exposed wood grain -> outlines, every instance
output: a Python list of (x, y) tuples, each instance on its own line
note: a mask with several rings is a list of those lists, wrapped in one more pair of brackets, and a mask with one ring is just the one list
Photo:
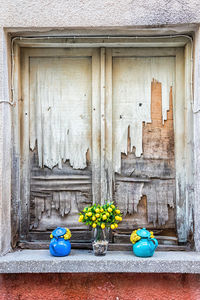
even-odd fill
[(92, 66), (91, 57), (85, 57), (83, 52), (80, 51), (80, 57), (58, 57), (55, 52), (55, 56), (50, 58), (46, 57), (30, 57), (30, 150), (38, 149), (39, 167), (46, 166), (51, 169), (57, 165), (60, 169), (65, 161), (69, 160), (71, 166), (75, 169), (83, 169), (87, 166), (86, 155), (87, 151), (91, 152), (91, 116)]
[(29, 123), (30, 125), (29, 115), (30, 111), (29, 110), (29, 57), (26, 52), (22, 51), (21, 59), (22, 83), (22, 93), (23, 105), (21, 105), (20, 113), (21, 125), (21, 133), (20, 137), (21, 151), (21, 184), (20, 186), (21, 190), (20, 194), (21, 198), (20, 231), (20, 235), (25, 238), (28, 232), (29, 228), (29, 214), (30, 200), (29, 202), (30, 196), (30, 168), (29, 145)]
[[(78, 242), (76, 241), (83, 242), (91, 242), (93, 235), (92, 230), (91, 230), (87, 228), (80, 230), (71, 230), (72, 236), (70, 240), (72, 242)], [(43, 232), (35, 231), (31, 231), (28, 235), (27, 240), (31, 242), (42, 241), (50, 241), (50, 231)]]
[(105, 113), (106, 117), (105, 122), (105, 150), (106, 148), (105, 155), (105, 167), (107, 186), (107, 190), (106, 199), (111, 202), (112, 201), (113, 193), (113, 185), (114, 175), (112, 162), (113, 157), (112, 148), (113, 128), (112, 123), (112, 109), (113, 105), (112, 100), (113, 100), (112, 93), (112, 49), (106, 49), (106, 68), (105, 72), (106, 78), (106, 102)]
[(93, 203), (100, 203), (101, 199), (101, 183), (100, 185), (101, 177), (101, 145), (100, 147), (101, 141), (101, 126), (100, 109), (101, 111), (100, 102), (100, 68), (99, 49), (96, 49), (92, 56), (92, 195)]
[[(157, 236), (157, 235), (155, 236), (158, 241), (159, 245), (178, 245), (178, 242), (177, 237), (163, 236)], [(130, 237), (131, 231), (130, 234), (114, 234), (114, 242), (118, 244), (121, 244), (130, 243)]]
[[(116, 189), (115, 198), (116, 202), (125, 215), (129, 214), (120, 226), (124, 227), (138, 224), (138, 226), (148, 226), (153, 222), (153, 228), (158, 228), (164, 225), (167, 227), (175, 227), (174, 205), (175, 199), (175, 179), (174, 156), (174, 141), (173, 118), (172, 90), (170, 90), (169, 97), (169, 109), (167, 113), (167, 119), (163, 125), (162, 114), (162, 94), (161, 83), (153, 81), (151, 85), (151, 123), (143, 124), (143, 155), (138, 159), (133, 152), (126, 155), (122, 155), (122, 175), (116, 175)], [(140, 201), (140, 208), (139, 206), (140, 217), (136, 210)], [(147, 200), (147, 204), (141, 199), (144, 195)], [(171, 72), (175, 71), (172, 68)], [(129, 151), (132, 151), (130, 146)]]
[(170, 56), (172, 57), (176, 55), (176, 48), (170, 48), (164, 47), (163, 49), (157, 48), (153, 48), (149, 47), (147, 48), (112, 48), (112, 52), (114, 57), (120, 56), (125, 57), (149, 57), (147, 56), (154, 57), (165, 57)]
[[(175, 177), (174, 159), (168, 158), (170, 159), (163, 159), (159, 158), (155, 159), (147, 158), (148, 159), (141, 157), (139, 159), (135, 157), (134, 153), (128, 153), (128, 156), (122, 155), (122, 170), (121, 174), (128, 179), (132, 180), (136, 179), (142, 181), (142, 180), (147, 181), (153, 179), (159, 178), (164, 180), (176, 178)], [(122, 180), (124, 179), (119, 177), (121, 176), (117, 176), (117, 180)]]
[(195, 240), (195, 245), (196, 251), (200, 251), (200, 219), (199, 215), (200, 209), (200, 167), (199, 169), (200, 163), (200, 109), (200, 29), (198, 29), (195, 34), (195, 58), (194, 81), (194, 190), (195, 188), (194, 197), (194, 228), (195, 232), (194, 236)]
[[(61, 48), (65, 47), (66, 48), (77, 48), (84, 47), (88, 48), (95, 47), (95, 48), (100, 47), (129, 47), (127, 48), (133, 47), (135, 48), (140, 47), (140, 51), (146, 47), (154, 47), (154, 49), (162, 47), (162, 48), (171, 47), (182, 47), (188, 42), (188, 38), (184, 37), (176, 37), (174, 36), (169, 38), (163, 37), (165, 38), (150, 38), (146, 37), (141, 39), (139, 36), (135, 37), (129, 36), (121, 38), (119, 37), (112, 37), (113, 32), (107, 34), (111, 36), (105, 37), (99, 37), (93, 38), (87, 37), (81, 38), (73, 34), (73, 37), (67, 37), (54, 38), (48, 37), (48, 39), (42, 38), (44, 39), (36, 39), (32, 40), (24, 39), (16, 40), (16, 43), (23, 47), (28, 47), (35, 48), (33, 47), (42, 48), (57, 48), (55, 47)], [(105, 31), (102, 33), (105, 34)]]
[(106, 154), (105, 133), (106, 135), (105, 129), (106, 109), (106, 96), (105, 92), (106, 84), (105, 70), (106, 66), (106, 59), (105, 54), (106, 56), (105, 48), (101, 48), (100, 51), (100, 60), (101, 68), (100, 66), (101, 74), (100, 84), (101, 96), (101, 203), (103, 204), (107, 197), (107, 188), (106, 171), (105, 167), (106, 159)]
[(194, 143), (193, 117), (192, 109), (193, 105), (192, 92), (193, 87), (192, 86), (192, 77), (191, 70), (192, 66), (191, 64), (192, 60), (191, 53), (192, 49), (191, 43), (187, 43), (185, 47), (185, 51), (184, 55), (185, 59), (185, 125), (186, 123), (185, 130), (185, 167), (187, 171), (185, 175), (186, 177), (185, 183), (186, 185), (186, 192), (185, 196), (186, 208), (186, 216), (187, 238), (193, 241), (194, 222), (193, 218), (194, 214), (194, 169), (194, 150), (193, 152)]
[(187, 240), (186, 212), (186, 203), (185, 198), (186, 192), (185, 177), (186, 179), (185, 158), (185, 127), (186, 125), (184, 121), (185, 119), (185, 107), (184, 100), (185, 86), (183, 83), (185, 79), (184, 76), (184, 52), (182, 48), (175, 50), (177, 51), (176, 60), (176, 86), (174, 107), (175, 115), (174, 121), (175, 143), (175, 153), (176, 161), (175, 159), (176, 177), (176, 220), (178, 237), (180, 242), (186, 242)]
[[(31, 87), (31, 97), (30, 146), (32, 150), (36, 147), (36, 150), (30, 152), (31, 164), (31, 194), (30, 203), (31, 207), (30, 214), (31, 220), (30, 229), (45, 230), (54, 228), (57, 226), (68, 226), (82, 229), (84, 227), (78, 221), (78, 213), (87, 205), (91, 204), (92, 198), (94, 202), (99, 202), (100, 198), (100, 70), (99, 49), (61, 49), (53, 50), (25, 49), (26, 55), (31, 57), (30, 81)], [(63, 155), (64, 135), (59, 138), (57, 133), (63, 133), (55, 128), (63, 121), (61, 128), (68, 134), (68, 131), (63, 124), (71, 117), (80, 129), (76, 133), (71, 135), (71, 143), (65, 147), (65, 151), (70, 145), (73, 158), (67, 157), (69, 159), (63, 166), (62, 163), (66, 160), (60, 157), (57, 159), (54, 154)], [(77, 93), (80, 92), (80, 82), (76, 84), (74, 76), (83, 82), (88, 89), (88, 93), (83, 93), (80, 103), (77, 102)], [(82, 140), (89, 145), (87, 145), (88, 150), (84, 158), (80, 160), (77, 154), (78, 149), (84, 150), (80, 142)], [(79, 123), (75, 122), (75, 118), (71, 116), (83, 106), (88, 108), (88, 111), (84, 108), (83, 114), (80, 113)], [(68, 76), (68, 82), (73, 81), (67, 86), (68, 92), (61, 92), (66, 85), (63, 80), (73, 67), (72, 76)], [(62, 105), (66, 105), (67, 101), (63, 101), (63, 97), (69, 98), (74, 95), (67, 112), (65, 108), (60, 109)], [(79, 76), (85, 70), (83, 64), (84, 60), (89, 64), (87, 76)], [(82, 133), (84, 126), (79, 124), (81, 120), (87, 123), (87, 131), (86, 136)], [(81, 166), (80, 163), (87, 159), (87, 167), (80, 171)], [(47, 93), (47, 86), (55, 90), (55, 96), (53, 90)], [(47, 84), (46, 79), (56, 83), (51, 85)], [(52, 122), (57, 117), (55, 124), (52, 128)], [(76, 130), (74, 126), (71, 127), (70, 131)], [(54, 139), (49, 143), (49, 136)], [(53, 169), (51, 170), (45, 167), (46, 165)], [(41, 131), (39, 129), (40, 123), (42, 124)], [(82, 69), (77, 71), (77, 66)], [(62, 113), (66, 114), (62, 119)], [(58, 167), (52, 167), (58, 163)], [(52, 74), (52, 67), (55, 72)], [(73, 84), (77, 85), (73, 89)], [(57, 113), (53, 115), (57, 108)], [(73, 108), (71, 104), (76, 105)], [(75, 166), (77, 161), (79, 165)], [(44, 69), (48, 71), (44, 73)]]
[(137, 209), (139, 202), (143, 195), (142, 193), (144, 185), (144, 182), (118, 182), (116, 185), (116, 192), (115, 196), (116, 202), (118, 206), (125, 216), (128, 214), (133, 215), (134, 212), (137, 212)]
[[(153, 57), (149, 56), (145, 57), (134, 57), (134, 50), (132, 50), (132, 56), (130, 57), (126, 56), (126, 53), (130, 54), (131, 49), (120, 49), (117, 57), (113, 57), (113, 126), (115, 129), (113, 132), (113, 167), (115, 172), (120, 173), (121, 171), (121, 153), (128, 154), (128, 134), (130, 139), (130, 148), (132, 153), (133, 146), (135, 149), (135, 156), (140, 157), (144, 151), (143, 142), (143, 122), (147, 123), (151, 123), (153, 110), (151, 112), (151, 84), (153, 80), (157, 81), (161, 83), (162, 97), (158, 100), (162, 102), (161, 109), (161, 126), (167, 119), (167, 112), (169, 109), (169, 94), (171, 86), (174, 86), (174, 68), (175, 58), (167, 56), (165, 57)], [(153, 149), (149, 156), (155, 150)]]
[(20, 226), (20, 217), (19, 219), (20, 211), (20, 129), (19, 125), (20, 111), (20, 104), (19, 104), (21, 97), (21, 85), (20, 62), (20, 50), (18, 45), (15, 45), (14, 50), (15, 55), (14, 56), (14, 69), (13, 71), (14, 81), (13, 100), (15, 104), (13, 108), (12, 115), (12, 126), (13, 142), (12, 165), (12, 171), (11, 176), (12, 184), (11, 207), (12, 205), (11, 216), (11, 228), (12, 232), (11, 233), (12, 240), (11, 244), (14, 249), (19, 238)]
[[(179, 241), (186, 242), (187, 227), (192, 227), (192, 169), (189, 170), (189, 175), (185, 185), (183, 168), (185, 161), (185, 157), (191, 154), (191, 127), (186, 128), (185, 122), (192, 124), (191, 108), (189, 103), (190, 97), (189, 84), (190, 76), (186, 77), (191, 65), (186, 58), (185, 78), (183, 66), (183, 49), (125, 49), (121, 48), (107, 49), (84, 49), (31, 49), (24, 52), (26, 61), (22, 61), (23, 95), (22, 126), (25, 139), (22, 143), (22, 175), (23, 179), (22, 196), (22, 216), (28, 217), (22, 221), (22, 227), (25, 231), (24, 239), (28, 231), (29, 205), (30, 205), (31, 230), (35, 228), (38, 232), (52, 229), (56, 226), (69, 226), (83, 230), (83, 226), (78, 223), (78, 213), (86, 204), (112, 199), (113, 185), (113, 170), (122, 172), (116, 176), (114, 199), (127, 216), (122, 223), (120, 229), (127, 229), (143, 225), (149, 228), (165, 229), (170, 227), (175, 233), (174, 212), (175, 187), (174, 183), (176, 174), (177, 208), (177, 224)], [(35, 103), (35, 91), (31, 95), (31, 147), (37, 149), (29, 154), (27, 150), (29, 124), (23, 114), (28, 112), (28, 104), (29, 86), (27, 61), (30, 54), (31, 62), (37, 61), (43, 63), (46, 57), (49, 62), (56, 61), (55, 68), (59, 61), (90, 61), (90, 75), (83, 78), (90, 87), (91, 96), (86, 105), (88, 109), (87, 114), (90, 126), (86, 138), (89, 146), (84, 151), (84, 159), (75, 157), (67, 160), (66, 164), (62, 165), (62, 171), (56, 166), (51, 170), (47, 168), (38, 168), (39, 161), (43, 165), (44, 159), (35, 154), (39, 145), (34, 144), (37, 134), (33, 120), (36, 114), (40, 120)], [(130, 106), (137, 114), (128, 118), (125, 131), (121, 124), (117, 127), (115, 123), (116, 112), (119, 107), (119, 122), (130, 112)], [(48, 120), (43, 123), (41, 140), (43, 144), (40, 150), (48, 149), (50, 161), (52, 153), (51, 144), (44, 142), (47, 134), (43, 127), (48, 124)], [(174, 100), (175, 128), (175, 135), (176, 173), (174, 165), (174, 145), (172, 100)], [(151, 61), (150, 65), (157, 70), (149, 76), (149, 64), (147, 69), (141, 67), (141, 62), (137, 67), (137, 62)], [(31, 68), (32, 73), (30, 83), (33, 91), (35, 82), (33, 74), (37, 73), (32, 62)], [(116, 101), (116, 94), (127, 106), (123, 112)], [(174, 65), (176, 55), (176, 97), (173, 98), (174, 88)], [(184, 112), (184, 94), (183, 83), (185, 81), (186, 105), (188, 111)], [(29, 184), (29, 161), (31, 157), (31, 190)], [(117, 142), (120, 148), (116, 164), (115, 153)], [(137, 70), (136, 75), (137, 80), (133, 80), (132, 71), (135, 66)], [(115, 79), (124, 69), (124, 74), (116, 84)], [(57, 84), (57, 75), (53, 74), (56, 83), (54, 87), (59, 89), (61, 83)], [(140, 107), (144, 108), (145, 118), (141, 118)], [(77, 146), (72, 148), (73, 156), (78, 151)], [(190, 50), (188, 45), (185, 53), (188, 58)], [(192, 165), (191, 155), (186, 165)], [(148, 83), (144, 80), (147, 76), (151, 79)], [(136, 121), (139, 117), (140, 123), (139, 128)], [(143, 94), (147, 87), (150, 92)], [(49, 167), (54, 167), (48, 160)], [(124, 245), (117, 245), (121, 250)], [(80, 127), (76, 121), (76, 128)], [(77, 244), (73, 247), (81, 247)], [(137, 98), (134, 103), (133, 97)], [(65, 67), (59, 65), (61, 69)]]
[[(36, 242), (38, 243), (33, 242), (21, 241), (18, 243), (18, 247), (22, 249), (49, 249), (49, 242)], [(157, 249), (157, 251), (188, 251), (191, 250), (187, 248), (187, 246), (166, 245), (159, 245)], [(132, 251), (132, 245), (130, 244), (112, 244), (110, 243), (108, 247), (108, 251)], [(85, 249), (92, 250), (92, 244), (90, 243), (71, 243), (72, 250), (73, 249)]]

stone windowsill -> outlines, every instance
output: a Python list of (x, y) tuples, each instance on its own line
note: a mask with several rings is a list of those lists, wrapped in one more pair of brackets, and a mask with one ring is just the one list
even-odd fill
[(50, 255), (48, 250), (23, 250), (10, 253), (0, 258), (0, 273), (58, 273), (56, 272), (65, 273), (104, 272), (114, 272), (153, 273), (200, 273), (200, 253), (194, 252), (155, 252), (154, 256), (150, 258), (139, 258), (134, 256), (132, 252), (114, 251), (110, 251), (103, 257), (94, 256), (93, 253), (86, 250), (72, 250), (70, 255), (66, 257), (53, 257)]

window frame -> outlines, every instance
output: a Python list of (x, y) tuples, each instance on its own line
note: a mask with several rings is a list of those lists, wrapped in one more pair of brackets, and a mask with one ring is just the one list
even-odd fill
[[(176, 77), (185, 76), (184, 85), (184, 89), (180, 84), (176, 90), (176, 103), (179, 103), (175, 110), (175, 133), (178, 131), (175, 138), (176, 149), (177, 149), (175, 157), (177, 158), (176, 163), (177, 173), (176, 188), (178, 192), (176, 196), (177, 208), (177, 230), (180, 231), (180, 242), (185, 243), (193, 228), (193, 195), (193, 165), (193, 127), (192, 104), (193, 100), (192, 83), (192, 47), (191, 40), (185, 37), (175, 37), (171, 38), (161, 37), (142, 38), (126, 37), (122, 38), (114, 36), (111, 40), (105, 37), (88, 38), (90, 37), (80, 38), (63, 38), (59, 37), (39, 38), (30, 39), (21, 37), (23, 38), (14, 38), (13, 43), (13, 74), (13, 99), (15, 104), (12, 115), (13, 129), (13, 157), (12, 180), (12, 193), (14, 196), (12, 200), (13, 219), (12, 220), (12, 244), (15, 248), (19, 237), (19, 230), (20, 224), (18, 216), (20, 209), (20, 150), (20, 133), (19, 124), (19, 112), (18, 101), (21, 100), (20, 80), (20, 51), (22, 47), (31, 48), (61, 48), (65, 47), (74, 48), (90, 47), (117, 48), (121, 47), (126, 48), (135, 48), (139, 47), (148, 48), (164, 48), (168, 47), (176, 48), (176, 60), (181, 60), (181, 52), (184, 51), (184, 66), (176, 62)], [(184, 119), (184, 130), (182, 129), (181, 124), (182, 119)], [(184, 107), (181, 99), (184, 97)], [(184, 199), (183, 203), (180, 199)], [(181, 150), (184, 146), (184, 151)], [(180, 113), (182, 117), (180, 120)]]

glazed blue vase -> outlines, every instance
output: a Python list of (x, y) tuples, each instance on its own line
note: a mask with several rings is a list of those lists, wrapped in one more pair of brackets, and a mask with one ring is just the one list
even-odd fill
[(63, 237), (66, 232), (66, 229), (64, 228), (58, 227), (52, 232), (53, 238), (52, 238), (50, 243), (49, 248), (51, 255), (59, 257), (65, 256), (69, 255), (69, 254), (71, 250), (71, 244), (69, 240), (65, 240)]
[(150, 235), (151, 235), (149, 231), (144, 228), (139, 230), (138, 229), (137, 233), (141, 238), (140, 240), (133, 245), (133, 251), (136, 256), (141, 257), (149, 257), (153, 256), (154, 252), (158, 245), (158, 241), (154, 238), (151, 238)]

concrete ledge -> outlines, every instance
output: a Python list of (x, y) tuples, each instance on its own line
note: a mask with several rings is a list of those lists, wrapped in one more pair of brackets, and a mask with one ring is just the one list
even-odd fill
[(87, 250), (72, 250), (70, 256), (60, 258), (51, 256), (48, 250), (23, 250), (10, 253), (0, 258), (0, 273), (65, 273), (104, 272), (113, 273), (111, 272), (155, 273), (200, 273), (200, 253), (194, 252), (156, 252), (152, 258), (139, 258), (134, 256), (132, 252), (116, 252), (118, 251), (109, 252), (103, 257), (95, 257), (92, 252)]

